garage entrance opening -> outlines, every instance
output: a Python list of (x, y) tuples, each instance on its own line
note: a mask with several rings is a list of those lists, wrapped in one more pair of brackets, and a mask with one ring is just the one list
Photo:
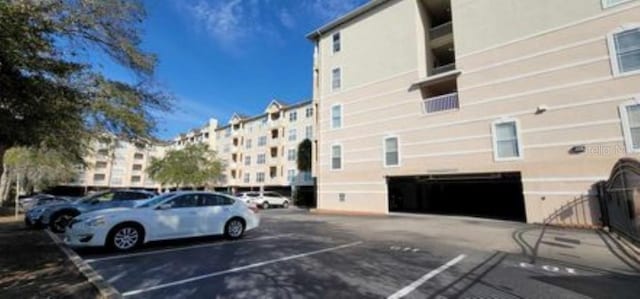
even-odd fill
[(521, 176), (519, 172), (510, 172), (506, 173), (494, 173), (414, 176), (392, 177), (387, 178), (390, 212), (426, 213), (435, 214), (471, 216), (525, 222), (526, 218), (522, 189)]

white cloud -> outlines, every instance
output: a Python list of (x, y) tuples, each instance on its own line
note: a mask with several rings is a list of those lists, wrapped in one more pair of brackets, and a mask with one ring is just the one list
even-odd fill
[(363, 0), (310, 0), (310, 7), (316, 15), (320, 17), (323, 21), (327, 21), (339, 17), (367, 1)]
[(294, 28), (296, 24), (295, 20), (288, 10), (284, 9), (280, 10), (280, 11), (278, 16), (281, 24), (285, 27), (289, 29), (290, 29)]
[(243, 24), (246, 19), (246, 10), (241, 4), (242, 0), (234, 0), (230, 1), (217, 1), (212, 4), (204, 1), (200, 1), (192, 5), (187, 4), (186, 8), (195, 19), (199, 25), (203, 25), (205, 29), (211, 36), (219, 42), (228, 45), (235, 43), (247, 33), (245, 28), (246, 24)]

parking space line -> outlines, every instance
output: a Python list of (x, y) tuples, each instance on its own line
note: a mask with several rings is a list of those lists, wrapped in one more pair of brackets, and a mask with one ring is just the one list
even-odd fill
[(288, 234), (283, 234), (268, 236), (254, 238), (248, 239), (243, 239), (232, 241), (202, 244), (194, 245), (185, 247), (171, 248), (152, 251), (147, 251), (136, 253), (117, 255), (99, 258), (90, 259), (86, 259), (85, 262), (90, 263), (126, 258), (132, 257), (149, 255), (158, 253), (162, 253), (178, 251), (199, 248), (218, 246), (230, 244), (235, 244), (248, 242), (255, 241), (260, 241), (274, 239), (278, 238), (287, 237), (294, 235), (292, 232)]
[(146, 292), (169, 287), (200, 280), (217, 276), (233, 273), (277, 263), (310, 256), (355, 246), (364, 242), (358, 241), (350, 243), (328, 248), (308, 252), (289, 256), (265, 261), (229, 269), (208, 274), (193, 277), (168, 283), (155, 285), (151, 287), (135, 290), (128, 291), (121, 294), (125, 297), (135, 295)]
[(437, 275), (441, 273), (462, 260), (467, 256), (463, 254), (461, 254), (438, 268), (426, 274), (417, 280), (393, 294), (386, 298), (389, 299), (398, 299), (403, 297), (407, 295), (426, 282)]

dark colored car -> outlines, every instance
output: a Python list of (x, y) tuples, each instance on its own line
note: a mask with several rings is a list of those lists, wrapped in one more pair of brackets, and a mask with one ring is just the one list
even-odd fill
[(59, 233), (64, 231), (67, 225), (72, 218), (82, 213), (92, 211), (110, 208), (121, 207), (132, 207), (141, 201), (155, 196), (155, 193), (146, 191), (136, 190), (113, 190), (96, 193), (70, 202), (57, 203), (35, 207), (27, 212), (25, 218), (25, 223), (29, 226), (41, 226), (48, 227), (53, 231)]

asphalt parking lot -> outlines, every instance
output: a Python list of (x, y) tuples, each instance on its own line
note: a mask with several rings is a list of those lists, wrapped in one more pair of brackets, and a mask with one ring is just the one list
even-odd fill
[[(563, 241), (567, 243), (561, 252), (567, 255), (566, 259), (544, 257), (545, 249), (532, 261), (531, 255), (508, 249), (512, 245), (482, 238), (482, 224), (488, 232), (521, 231), (527, 225), (496, 222), (480, 222), (472, 225), (480, 232), (452, 242), (438, 232), (428, 237), (415, 232), (437, 229), (433, 219), (370, 217), (325, 216), (290, 209), (263, 211), (261, 227), (237, 241), (228, 241), (221, 238), (203, 238), (151, 244), (132, 253), (116, 254), (94, 249), (77, 250), (81, 257), (125, 297), (140, 298), (413, 298), (638, 298), (640, 291), (640, 274), (634, 266), (616, 262), (615, 257), (583, 256), (568, 249), (576, 240), (551, 234), (556, 243)], [(594, 246), (592, 239), (583, 240), (581, 246)], [(563, 255), (550, 255), (556, 247), (549, 247), (548, 256), (555, 257)], [(403, 226), (411, 229), (401, 230)]]

